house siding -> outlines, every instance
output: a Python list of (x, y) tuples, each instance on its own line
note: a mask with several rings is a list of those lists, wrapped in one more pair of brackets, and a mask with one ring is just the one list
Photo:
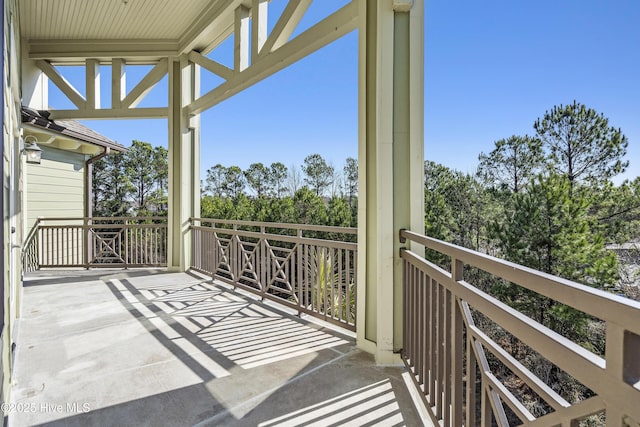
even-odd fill
[(38, 217), (55, 217), (78, 218), (84, 216), (84, 172), (86, 156), (82, 154), (68, 152), (48, 147), (42, 147), (42, 161), (40, 165), (32, 164), (27, 165), (27, 223), (29, 228), (33, 226)]

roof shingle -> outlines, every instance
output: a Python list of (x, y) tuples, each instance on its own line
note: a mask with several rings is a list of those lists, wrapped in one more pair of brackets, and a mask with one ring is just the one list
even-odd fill
[(89, 128), (82, 124), (74, 120), (52, 120), (47, 117), (51, 114), (47, 111), (37, 110), (22, 106), (21, 117), (22, 115), (22, 123), (26, 123), (85, 142), (110, 149), (115, 151), (124, 152), (128, 151), (126, 147)]

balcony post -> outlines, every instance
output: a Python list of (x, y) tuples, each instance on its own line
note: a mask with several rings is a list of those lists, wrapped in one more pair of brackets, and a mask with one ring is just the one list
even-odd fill
[(168, 146), (169, 168), (168, 238), (167, 265), (169, 270), (176, 271), (185, 271), (188, 267), (191, 254), (191, 245), (189, 229), (189, 218), (200, 216), (200, 119), (199, 115), (189, 116), (183, 112), (183, 106), (193, 101), (199, 93), (200, 77), (199, 67), (183, 56), (179, 58), (170, 58), (169, 65), (169, 116), (168, 121), (169, 133)]
[(424, 161), (423, 122), (424, 0), (391, 0), (376, 2), (360, 0), (359, 69), (359, 168), (358, 302), (358, 346), (374, 353), (379, 364), (399, 363), (399, 351), (402, 347), (402, 265), (398, 232), (403, 228), (424, 232), (424, 207), (423, 181)]

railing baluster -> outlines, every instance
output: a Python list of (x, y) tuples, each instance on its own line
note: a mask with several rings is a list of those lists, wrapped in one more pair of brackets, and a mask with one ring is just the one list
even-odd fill
[(336, 284), (338, 287), (337, 292), (338, 304), (337, 302), (338, 310), (338, 317), (335, 316), (333, 317), (342, 322), (343, 318), (344, 305), (343, 307), (344, 283), (343, 258), (345, 254), (345, 251), (341, 249), (337, 249), (338, 255), (338, 279)]
[(434, 401), (436, 408), (436, 415), (439, 419), (443, 416), (442, 409), (442, 390), (444, 370), (443, 351), (443, 317), (444, 319), (443, 310), (443, 298), (441, 286), (438, 282), (435, 287), (436, 289), (436, 307), (437, 311), (436, 322), (436, 329), (437, 341), (434, 350), (436, 353), (436, 393), (434, 397)]
[(481, 427), (492, 427), (492, 409), (490, 404), (490, 400), (489, 393), (486, 382), (483, 378), (481, 381), (481, 396), (482, 394), (481, 403)]
[(197, 262), (195, 267), (200, 271), (209, 272), (208, 263), (208, 258), (206, 254), (210, 253), (208, 249), (209, 233), (205, 233), (202, 229), (195, 229), (195, 227), (193, 231), (197, 234), (198, 239), (195, 243), (194, 251), (197, 255), (196, 262)]
[[(302, 244), (298, 242), (295, 246), (297, 261), (296, 275), (297, 277), (296, 283), (297, 287), (298, 299), (298, 315), (301, 315), (301, 308), (304, 307), (303, 290), (303, 265)], [(300, 235), (297, 237), (301, 237)]]
[[(449, 292), (450, 296), (451, 330), (451, 349), (452, 353), (451, 364), (451, 396), (452, 414), (451, 425), (462, 425), (462, 416), (463, 394), (462, 385), (463, 353), (463, 331), (462, 316), (457, 297), (453, 296)], [(464, 279), (464, 265), (460, 260), (452, 259), (452, 278), (457, 282)]]
[(55, 230), (54, 228), (50, 228), (48, 229), (49, 239), (49, 246), (48, 259), (49, 257), (48, 264), (51, 265), (55, 265)]
[(431, 302), (430, 300), (431, 278), (427, 275), (421, 272), (421, 286), (423, 286), (423, 298), (421, 302), (425, 308), (424, 317), (422, 321), (421, 326), (425, 332), (424, 337), (423, 349), (424, 357), (424, 370), (423, 393), (428, 394), (432, 378), (431, 353), (432, 351), (431, 342), (433, 330), (430, 328), (431, 316)]
[(258, 243), (259, 245), (258, 252), (259, 250), (259, 270), (257, 276), (260, 282), (259, 285), (260, 289), (266, 288), (268, 282), (267, 275), (267, 270), (266, 266), (268, 261), (267, 260), (267, 243), (265, 237), (266, 233), (266, 229), (264, 225), (260, 227), (260, 232), (261, 236)]
[(402, 356), (404, 360), (410, 359), (410, 353), (409, 334), (408, 332), (411, 318), (410, 318), (408, 298), (409, 291), (411, 284), (408, 271), (411, 267), (407, 261), (403, 259), (402, 264), (403, 272), (402, 276), (403, 284), (402, 288), (403, 306), (403, 326), (402, 330), (403, 338), (403, 343)]
[(212, 239), (211, 233), (207, 232), (202, 229), (193, 229), (198, 232), (199, 240), (200, 244), (196, 246), (196, 251), (199, 255), (197, 267), (202, 270), (212, 275), (210, 267), (213, 257), (213, 253), (210, 247), (210, 242)]
[(407, 328), (408, 332), (407, 347), (408, 365), (415, 374), (416, 368), (416, 338), (417, 336), (415, 318), (416, 306), (416, 298), (417, 288), (414, 280), (415, 276), (415, 270), (411, 266), (408, 271), (408, 291), (407, 306), (406, 306), (408, 318)]
[(467, 333), (466, 348), (466, 404), (465, 408), (466, 414), (466, 426), (476, 426), (476, 412), (477, 408), (476, 395), (476, 391), (477, 363), (475, 353), (473, 350), (473, 338)]
[[(212, 239), (211, 233), (206, 232), (201, 229), (196, 229), (199, 239), (200, 245), (196, 246), (196, 251), (199, 255), (197, 267), (212, 275), (210, 266), (212, 262), (213, 255), (210, 248), (210, 242)], [(211, 256), (207, 256), (207, 254), (211, 254)]]
[(213, 231), (210, 232), (213, 246), (213, 263), (212, 267), (211, 272), (212, 277), (214, 277), (217, 271), (217, 269), (220, 263), (220, 253), (221, 249), (219, 239), (217, 233)]
[(435, 393), (437, 378), (437, 372), (438, 368), (437, 361), (438, 344), (437, 346), (438, 334), (438, 327), (437, 318), (438, 314), (437, 307), (437, 282), (432, 278), (429, 283), (430, 305), (431, 306), (430, 313), (431, 313), (429, 325), (429, 329), (431, 333), (430, 348), (429, 352), (430, 356), (430, 364), (431, 368), (430, 370), (429, 393), (431, 406), (436, 405), (436, 391)]
[(68, 228), (66, 227), (62, 227), (60, 228), (61, 234), (61, 253), (62, 261), (64, 265), (69, 265), (69, 261), (67, 256), (68, 248), (68, 240), (67, 242), (68, 234)]
[(354, 317), (352, 318), (351, 309), (352, 289), (351, 291), (352, 285), (351, 284), (353, 281), (354, 285), (352, 286), (357, 286), (355, 272), (353, 275), (351, 272), (356, 270), (352, 267), (355, 265), (355, 258), (354, 251), (347, 249), (346, 264), (345, 266), (346, 270), (346, 278), (345, 282), (346, 286), (346, 323), (355, 325), (355, 309), (354, 312)]
[(412, 280), (415, 284), (418, 290), (416, 299), (417, 315), (414, 321), (416, 325), (417, 340), (414, 352), (416, 356), (416, 360), (418, 384), (422, 385), (425, 381), (424, 345), (424, 333), (425, 331), (423, 327), (425, 314), (424, 297), (425, 292), (423, 280), (423, 274), (418, 269), (414, 267), (413, 279)]
[(94, 254), (94, 251), (89, 252), (90, 229), (89, 228), (89, 219), (84, 217), (83, 222), (83, 263), (86, 268), (89, 268), (90, 258), (90, 254), (93, 258)]
[(46, 256), (46, 260), (45, 264), (48, 265), (53, 265), (53, 240), (52, 235), (54, 230), (50, 227), (46, 229), (47, 233), (46, 232), (47, 237)]
[(61, 258), (61, 228), (58, 227), (54, 230), (56, 230), (55, 237), (56, 247), (55, 254), (55, 258), (56, 264), (63, 265), (64, 263), (62, 259)]
[(453, 376), (452, 367), (452, 315), (451, 311), (452, 303), (451, 293), (448, 289), (444, 288), (443, 302), (444, 306), (444, 322), (443, 326), (444, 338), (444, 358), (443, 393), (443, 417), (445, 425), (451, 425), (451, 389)]

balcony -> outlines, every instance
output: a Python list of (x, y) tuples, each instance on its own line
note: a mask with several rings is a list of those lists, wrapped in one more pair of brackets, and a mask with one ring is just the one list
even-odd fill
[(20, 333), (21, 345), (17, 352), (13, 400), (17, 405), (9, 420), (12, 426), (41, 425), (142, 425), (155, 426), (204, 425), (324, 425), (348, 422), (352, 425), (419, 425), (420, 420), (405, 385), (407, 374), (399, 367), (378, 368), (371, 356), (357, 349), (352, 334), (343, 329), (299, 319), (295, 313), (248, 293), (235, 291), (232, 286), (195, 275), (167, 272), (161, 269), (42, 271), (30, 274), (25, 282), (23, 314)]
[[(21, 349), (17, 354), (15, 401), (24, 404), (86, 403), (92, 412), (71, 414), (53, 410), (14, 414), (15, 426), (59, 420), (84, 425), (114, 418), (130, 423), (228, 425), (317, 425), (381, 423), (385, 425), (428, 423), (447, 425), (602, 425), (618, 418), (630, 426), (637, 425), (640, 390), (640, 303), (408, 231), (400, 231), (403, 272), (402, 367), (377, 367), (372, 357), (356, 348), (356, 249), (354, 229), (192, 218), (188, 231), (191, 241), (190, 273), (171, 273), (161, 270), (34, 271), (26, 281)], [(153, 219), (75, 220), (76, 226), (43, 219), (33, 234), (24, 261), (33, 270), (49, 267), (145, 266), (158, 263), (164, 250), (164, 225)], [(594, 348), (519, 312), (474, 283), (481, 273), (564, 307), (584, 313), (601, 332), (602, 349)], [(561, 377), (583, 391), (580, 399), (553, 380)]]
[[(105, 9), (102, 2), (61, 2), (44, 9), (38, 0), (4, 1), (5, 126), (2, 198), (4, 203), (3, 254), (2, 396), (18, 406), (8, 408), (11, 424), (214, 424), (399, 424), (478, 425), (600, 425), (637, 426), (640, 415), (640, 304), (613, 295), (423, 236), (424, 222), (424, 1), (379, 2), (352, 0), (307, 25), (305, 14), (313, 0), (164, 2), (163, 7), (124, 1)], [(201, 114), (352, 31), (358, 31), (358, 244), (354, 245), (353, 230), (318, 230), (311, 227), (195, 219), (200, 214)], [(87, 219), (40, 222), (28, 238), (23, 240), (22, 184), (20, 104), (38, 110), (51, 106), (48, 87), (53, 85), (69, 99), (48, 114), (49, 119), (166, 119), (169, 164), (167, 224), (153, 219)], [(539, 321), (507, 304), (476, 279), (489, 276), (516, 296), (525, 295), (561, 312), (576, 313), (593, 327), (598, 345), (577, 341), (549, 322)], [(418, 394), (427, 411), (418, 416), (404, 397), (412, 390)], [(213, 52), (233, 36), (233, 53), (222, 64)], [(166, 80), (166, 99), (157, 104), (145, 96)], [(81, 67), (82, 83), (63, 77), (63, 67)], [(258, 124), (245, 110), (237, 115), (242, 126)], [(201, 72), (214, 75), (217, 86), (202, 85)], [(127, 77), (138, 66), (147, 67), (140, 79)], [(101, 95), (101, 70), (111, 86)], [(168, 271), (132, 270), (166, 265)], [(22, 270), (28, 275), (22, 302)], [(557, 380), (561, 377), (573, 386), (565, 390)], [(270, 108), (271, 92), (259, 108)], [(404, 362), (405, 369), (380, 367)], [(222, 142), (217, 128), (210, 139)], [(15, 370), (11, 350), (17, 345)], [(24, 269), (18, 265), (22, 245)], [(404, 378), (414, 383), (405, 389)]]

